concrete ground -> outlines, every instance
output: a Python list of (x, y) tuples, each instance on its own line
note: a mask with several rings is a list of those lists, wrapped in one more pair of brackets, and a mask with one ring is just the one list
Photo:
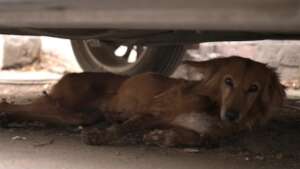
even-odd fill
[[(212, 148), (199, 148), (193, 149), (175, 148), (171, 149), (151, 147), (142, 145), (104, 146), (89, 146), (82, 143), (80, 137), (79, 132), (73, 128), (65, 128), (49, 127), (39, 124), (15, 124), (7, 128), (0, 128), (0, 169), (64, 169), (94, 169), (98, 168), (109, 169), (195, 169), (263, 169), (300, 169), (300, 120), (299, 116), (280, 116), (264, 128), (256, 129), (254, 131), (236, 136), (220, 142), (220, 145)], [(30, 101), (41, 93), (42, 90), (47, 90), (52, 84), (44, 82), (32, 84), (20, 83), (17, 84), (5, 83), (0, 84), (1, 98), (7, 98), (12, 101), (24, 103)]]

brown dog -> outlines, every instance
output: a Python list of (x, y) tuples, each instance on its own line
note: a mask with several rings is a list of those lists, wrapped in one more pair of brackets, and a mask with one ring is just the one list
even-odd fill
[(239, 57), (215, 59), (203, 62), (185, 62), (204, 74), (204, 79), (200, 81), (188, 81), (181, 79), (174, 79), (151, 73), (147, 73), (131, 77), (115, 75), (108, 73), (73, 73), (65, 75), (53, 88), (48, 94), (27, 105), (14, 105), (4, 102), (0, 104), (0, 111), (6, 113), (9, 117), (17, 119), (28, 119), (41, 120), (56, 123), (79, 125), (80, 124), (86, 125), (93, 124), (104, 117), (114, 125), (103, 130), (94, 129), (83, 131), (84, 139), (88, 144), (106, 144), (131, 132), (147, 132), (144, 136), (144, 142), (165, 146), (186, 145), (190, 146), (201, 145), (206, 138), (222, 137), (232, 133), (264, 122), (272, 115), (273, 109), (281, 105), (285, 96), (284, 87), (280, 84), (276, 73), (265, 65), (251, 60)]

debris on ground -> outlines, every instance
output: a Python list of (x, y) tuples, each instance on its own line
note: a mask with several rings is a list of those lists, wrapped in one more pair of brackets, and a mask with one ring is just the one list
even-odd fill
[(196, 148), (185, 148), (184, 147), (183, 152), (190, 153), (199, 153), (200, 151), (200, 149)]
[(245, 157), (244, 160), (249, 161), (251, 159), (249, 157)]
[(43, 143), (38, 143), (33, 145), (33, 147), (42, 147), (53, 144), (55, 141), (55, 139), (50, 139), (50, 140)]
[(265, 159), (265, 157), (261, 155), (257, 155), (256, 154), (255, 159), (260, 160), (261, 160), (261, 161)]
[(277, 153), (275, 156), (275, 158), (279, 160), (283, 158), (283, 154), (281, 153)]
[(21, 136), (14, 136), (10, 139), (14, 141), (17, 140), (27, 140), (27, 137)]

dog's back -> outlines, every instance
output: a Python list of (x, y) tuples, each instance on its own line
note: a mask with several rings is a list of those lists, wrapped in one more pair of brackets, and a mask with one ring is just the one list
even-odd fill
[(89, 72), (84, 72), (82, 73), (72, 73), (64, 75), (60, 81), (56, 84), (55, 84), (50, 92), (50, 96), (54, 99), (59, 101), (63, 106), (70, 108), (75, 109), (79, 106), (81, 108), (85, 106), (89, 106), (88, 104), (93, 101), (100, 97), (103, 97), (108, 94), (112, 94), (116, 92), (120, 86), (128, 77), (126, 76), (109, 73)]

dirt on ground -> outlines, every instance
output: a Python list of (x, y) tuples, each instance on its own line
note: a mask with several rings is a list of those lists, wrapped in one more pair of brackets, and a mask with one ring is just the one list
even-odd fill
[[(223, 140), (217, 145), (212, 147), (184, 148), (160, 148), (141, 145), (97, 146), (89, 146), (82, 143), (80, 137), (80, 129), (78, 126), (70, 127), (58, 127), (48, 126), (41, 123), (18, 123), (12, 124), (7, 128), (0, 128), (0, 169), (16, 169), (25, 168), (36, 169), (41, 168), (50, 169), (54, 168), (69, 169), (92, 169), (96, 168), (115, 169), (160, 169), (179, 169), (189, 168), (222, 169), (222, 168), (233, 169), (300, 169), (300, 119), (296, 111), (289, 116), (286, 109), (281, 115), (264, 127)], [(52, 85), (44, 82), (40, 84), (0, 84), (1, 98), (18, 103), (25, 103), (30, 101), (41, 94), (43, 90), (48, 90)]]

